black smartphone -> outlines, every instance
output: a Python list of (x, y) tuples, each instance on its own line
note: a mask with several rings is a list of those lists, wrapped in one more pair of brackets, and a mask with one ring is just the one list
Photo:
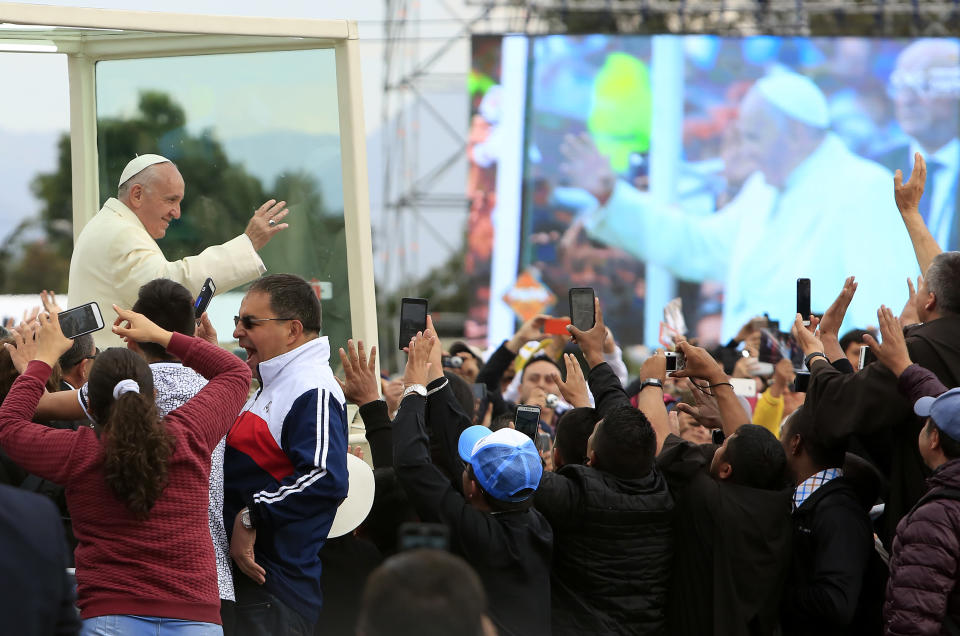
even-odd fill
[(402, 350), (409, 345), (410, 341), (418, 332), (422, 332), (426, 330), (426, 321), (428, 304), (426, 299), (420, 298), (405, 298), (401, 299), (401, 309), (399, 339), (399, 349)]
[(571, 288), (569, 291), (569, 300), (571, 323), (577, 328), (584, 331), (591, 329), (595, 323), (595, 293), (593, 288), (585, 287), (579, 288)]
[(477, 383), (471, 384), (471, 390), (474, 402), (474, 407), (473, 424), (481, 423), (485, 417), (489, 402), (486, 385)]
[(194, 308), (195, 318), (198, 322), (206, 310), (210, 302), (216, 291), (216, 286), (211, 278), (208, 277), (204, 283), (196, 300)]
[(517, 409), (514, 422), (515, 429), (526, 435), (536, 443), (539, 428), (540, 414), (540, 406), (519, 405)]
[(104, 322), (97, 302), (92, 302), (60, 312), (58, 318), (63, 335), (67, 338), (72, 339), (82, 335), (103, 329)]
[(407, 522), (400, 526), (398, 532), (398, 550), (427, 549), (447, 550), (449, 546), (449, 528), (444, 524)]
[(803, 393), (807, 392), (810, 379), (810, 373), (807, 371), (796, 371), (792, 392)]
[(811, 288), (811, 282), (809, 278), (799, 278), (797, 281), (797, 313), (799, 313), (803, 321), (803, 326), (809, 326), (810, 322), (811, 308), (811, 302), (810, 298)]

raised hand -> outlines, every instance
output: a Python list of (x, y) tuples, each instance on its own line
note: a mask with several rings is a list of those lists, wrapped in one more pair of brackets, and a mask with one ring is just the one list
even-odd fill
[(195, 336), (200, 338), (214, 345), (219, 345), (218, 335), (209, 318), (205, 311), (201, 316), (195, 331)]
[(853, 298), (857, 288), (856, 278), (852, 276), (847, 278), (839, 295), (823, 315), (819, 323), (820, 337), (839, 337), (839, 331), (848, 307)]
[(158, 326), (143, 315), (129, 310), (120, 309), (116, 304), (112, 306), (118, 317), (113, 324), (112, 331), (126, 341), (132, 340), (136, 342), (153, 342), (167, 348), (173, 333)]
[(249, 237), (255, 250), (259, 250), (269, 242), (273, 236), (289, 227), (287, 223), (280, 222), (290, 211), (285, 208), (287, 202), (270, 199), (254, 212), (245, 230), (245, 234)]
[(12, 362), (18, 373), (22, 374), (31, 360), (37, 359), (37, 343), (36, 339), (39, 326), (35, 321), (28, 323), (24, 323), (16, 327), (10, 327), (10, 334), (13, 339), (14, 343), (4, 343), (4, 347), (9, 353)]
[(899, 316), (899, 320), (902, 327), (906, 327), (914, 324), (918, 324), (921, 322), (917, 305), (917, 291), (921, 287), (923, 280), (923, 276), (918, 276), (916, 287), (910, 277), (907, 278), (908, 292), (908, 298)]
[(877, 315), (882, 338), (882, 344), (869, 334), (864, 334), (864, 340), (877, 357), (878, 361), (898, 377), (902, 374), (904, 370), (912, 364), (899, 320), (895, 317), (890, 309), (882, 305), (878, 310)]
[(791, 331), (796, 341), (802, 349), (805, 356), (815, 352), (824, 353), (824, 348), (823, 344), (818, 337), (803, 325), (803, 320), (799, 312), (795, 318), (795, 322)]
[(55, 294), (53, 291), (42, 290), (41, 295), (41, 302), (43, 306), (43, 310), (47, 312), (56, 312), (58, 313), (62, 311), (61, 307), (57, 304)]
[(39, 328), (36, 334), (36, 359), (48, 363), (51, 367), (57, 363), (60, 357), (72, 347), (73, 341), (63, 335), (60, 325), (57, 312), (41, 312), (37, 318)]
[(723, 428), (723, 423), (718, 404), (716, 398), (705, 393), (702, 389), (699, 384), (695, 384), (694, 380), (689, 380), (694, 403), (695, 404), (677, 403), (676, 408), (679, 412), (684, 413), (694, 418), (698, 424), (708, 429), (712, 429)]
[(666, 358), (662, 351), (657, 351), (646, 359), (641, 367), (639, 377), (643, 380), (652, 379), (656, 379), (663, 383), (666, 379)]
[(607, 333), (599, 298), (594, 297), (595, 325), (587, 331), (580, 330), (572, 324), (567, 326), (567, 330), (572, 334), (583, 352), (586, 360), (591, 369), (604, 362), (603, 352)]
[(671, 377), (683, 377), (705, 379), (711, 385), (728, 381), (722, 366), (706, 350), (683, 341), (678, 343), (678, 347), (685, 357), (685, 368), (671, 373)]
[(507, 348), (514, 353), (518, 353), (520, 349), (528, 342), (533, 341), (540, 341), (546, 337), (543, 331), (544, 322), (551, 316), (541, 314), (533, 317), (522, 324), (520, 328), (506, 344)]
[[(428, 376), (428, 381), (432, 382), (445, 376), (444, 375), (442, 360), (443, 356), (443, 350), (438, 338), (435, 345), (431, 347), (431, 354), (429, 360), (430, 364)], [(436, 336), (437, 332), (432, 321), (432, 316), (427, 314), (427, 332)]]
[(341, 385), (345, 398), (350, 402), (359, 406), (379, 400), (379, 378), (376, 372), (376, 346), (371, 347), (369, 358), (367, 358), (363, 341), (359, 339), (355, 348), (354, 342), (351, 338), (347, 343), (347, 352), (342, 348), (338, 349), (345, 377), (343, 381), (337, 380)]
[(571, 354), (565, 354), (563, 357), (566, 369), (566, 381), (562, 380), (558, 374), (554, 374), (553, 380), (557, 387), (559, 393), (565, 401), (575, 407), (590, 407), (588, 386), (580, 365), (575, 356)]
[(614, 188), (616, 177), (609, 160), (601, 154), (588, 133), (584, 132), (579, 135), (569, 135), (565, 137), (560, 149), (565, 161), (560, 166), (561, 171), (569, 178), (573, 186), (584, 189), (604, 204), (611, 195)]
[(898, 168), (894, 175), (894, 192), (896, 204), (902, 215), (910, 213), (919, 213), (919, 203), (924, 192), (926, 177), (926, 165), (923, 157), (918, 151), (915, 155), (914, 167), (907, 182), (903, 184), (903, 174)]
[(431, 330), (424, 332), (419, 332), (410, 342), (408, 349), (408, 358), (403, 377), (404, 387), (415, 385), (426, 385), (428, 381), (430, 364), (430, 356), (432, 349), (436, 343), (436, 339)]

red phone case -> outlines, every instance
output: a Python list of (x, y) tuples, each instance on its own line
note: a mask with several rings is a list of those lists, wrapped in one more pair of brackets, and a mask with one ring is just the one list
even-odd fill
[(551, 318), (545, 320), (543, 329), (545, 334), (560, 335), (570, 335), (565, 326), (572, 324), (570, 323), (572, 322), (558, 318)]

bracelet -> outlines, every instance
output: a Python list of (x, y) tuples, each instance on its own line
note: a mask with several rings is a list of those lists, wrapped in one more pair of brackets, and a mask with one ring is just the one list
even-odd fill
[(733, 388), (733, 387), (732, 383), (728, 382), (719, 382), (721, 383), (711, 384), (713, 385), (708, 385), (707, 388), (713, 388), (724, 385)]
[(803, 361), (805, 365), (809, 370), (812, 360), (817, 357), (822, 357), (829, 362), (829, 360), (825, 354), (825, 353), (818, 351), (814, 351), (806, 356)]

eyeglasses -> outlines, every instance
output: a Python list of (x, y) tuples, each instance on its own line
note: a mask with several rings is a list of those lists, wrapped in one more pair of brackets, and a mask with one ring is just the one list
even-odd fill
[(94, 360), (100, 353), (99, 347), (98, 349), (97, 347), (92, 355), (85, 356), (83, 359), (86, 360)]
[(253, 329), (258, 323), (270, 321), (281, 321), (298, 320), (295, 318), (255, 318), (246, 315), (244, 316), (234, 316), (234, 321), (235, 327), (242, 322), (244, 329), (248, 330)]

